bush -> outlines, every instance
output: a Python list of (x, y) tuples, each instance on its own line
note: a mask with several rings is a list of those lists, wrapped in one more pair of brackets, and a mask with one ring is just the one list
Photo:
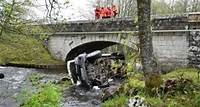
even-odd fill
[(61, 95), (61, 91), (59, 87), (55, 85), (49, 83), (43, 86), (42, 87), (39, 91), (39, 92), (35, 94), (30, 98), (26, 101), (24, 103), (22, 106), (23, 107), (60, 107), (61, 99), (62, 99)]
[[(129, 77), (122, 87), (118, 95), (120, 95), (123, 93), (125, 98), (127, 98), (138, 95), (145, 98), (148, 103), (150, 103), (151, 106), (156, 107), (199, 107), (200, 103), (200, 84), (198, 81), (197, 75), (198, 69), (190, 68), (185, 68), (181, 69), (178, 69), (171, 72), (170, 73), (161, 75), (161, 77), (148, 80), (151, 81), (153, 80), (153, 83), (158, 84), (155, 88), (152, 86), (153, 89), (157, 92), (153, 94), (148, 92), (145, 86), (145, 80), (142, 74), (136, 73), (136, 74)], [(115, 103), (117, 104), (117, 103), (120, 99), (119, 100), (119, 96), (115, 96), (115, 97), (104, 102), (105, 103), (107, 104), (103, 104), (112, 107), (116, 106)], [(164, 82), (163, 84), (161, 79), (163, 78)]]
[(103, 107), (126, 107), (126, 106), (128, 102), (128, 97), (127, 97), (124, 95), (118, 95), (120, 96), (115, 96), (111, 99), (108, 100), (103, 103)]
[(195, 94), (194, 103), (194, 107), (199, 107), (200, 105), (200, 93), (196, 95)]
[(139, 79), (142, 79), (142, 75), (140, 74), (135, 74), (135, 75), (128, 78), (128, 79), (122, 87), (121, 91), (120, 89), (121, 93), (123, 93), (130, 96), (135, 95), (139, 92), (144, 89), (145, 85), (145, 82)]
[(45, 75), (34, 73), (36, 74), (32, 74), (29, 78), (29, 79), (33, 86), (35, 86), (40, 85), (40, 81), (44, 76)]

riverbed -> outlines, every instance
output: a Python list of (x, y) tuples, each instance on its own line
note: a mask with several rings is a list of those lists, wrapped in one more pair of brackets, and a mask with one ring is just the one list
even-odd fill
[(43, 81), (50, 81), (48, 80), (54, 81), (58, 81), (63, 78), (67, 76), (65, 72), (63, 71), (50, 71), (50, 72), (46, 70), (32, 69), (23, 68), (9, 67), (0, 67), (0, 73), (2, 73), (6, 76), (2, 79), (0, 79), (0, 107), (19, 107), (19, 103), (21, 102), (17, 102), (17, 98), (20, 92), (21, 92), (24, 90), (34, 90), (34, 86), (33, 88), (31, 81), (30, 83), (29, 77), (33, 74), (39, 74), (44, 76)]
[[(30, 81), (29, 78), (32, 74), (36, 74), (43, 75), (43, 82), (53, 81), (56, 83), (64, 78), (67, 78), (67, 73), (64, 71), (59, 71), (53, 70), (53, 71), (37, 69), (18, 68), (14, 67), (1, 67), (0, 65), (0, 73), (2, 73), (6, 76), (2, 79), (0, 79), (0, 107), (19, 107), (21, 102), (18, 101), (17, 98), (21, 91), (22, 92), (24, 90), (30, 90), (34, 91), (35, 88)], [(101, 90), (93, 89), (89, 91), (84, 89), (81, 87), (74, 86), (70, 86), (63, 91), (63, 100), (61, 106), (62, 107), (100, 107), (101, 104), (102, 92)]]

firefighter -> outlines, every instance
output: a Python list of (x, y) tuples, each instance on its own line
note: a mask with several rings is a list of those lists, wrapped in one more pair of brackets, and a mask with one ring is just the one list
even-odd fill
[(113, 17), (117, 17), (116, 16), (118, 13), (118, 7), (116, 5), (112, 5)]
[(112, 13), (113, 13), (111, 8), (109, 7), (107, 7), (107, 18), (111, 18), (112, 17)]
[(96, 6), (95, 13), (95, 19), (100, 19), (100, 11), (101, 13), (100, 7)]
[(95, 19), (99, 19), (106, 18), (116, 17), (116, 16), (118, 13), (118, 7), (116, 5), (112, 5), (112, 7), (100, 7), (96, 6), (95, 13)]
[(107, 9), (103, 7), (101, 9), (101, 14), (102, 18), (106, 18), (107, 14)]

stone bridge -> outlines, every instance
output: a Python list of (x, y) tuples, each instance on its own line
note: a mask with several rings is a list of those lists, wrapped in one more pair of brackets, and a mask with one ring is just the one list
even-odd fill
[[(51, 53), (58, 59), (65, 61), (72, 59), (79, 54), (83, 52), (87, 52), (87, 53), (107, 47), (116, 44), (120, 44), (125, 45), (132, 48), (136, 48), (137, 43), (138, 45), (137, 25), (133, 19), (129, 18), (123, 19), (110, 19), (90, 21), (84, 21), (70, 22), (66, 24), (58, 25), (60, 26), (56, 29), (56, 33), (52, 34), (48, 40), (48, 47)], [(187, 14), (180, 16), (159, 17), (153, 18), (152, 23), (153, 48), (155, 55), (160, 63), (173, 64), (185, 66), (189, 64), (190, 65), (196, 65), (200, 64), (200, 48), (200, 44), (195, 42), (194, 41), (193, 37), (200, 37), (198, 32), (200, 27), (200, 13)], [(190, 50), (195, 49), (191, 46), (195, 46), (195, 48), (199, 52), (199, 56), (197, 58), (196, 53)], [(55, 25), (47, 25), (50, 26), (55, 28)]]

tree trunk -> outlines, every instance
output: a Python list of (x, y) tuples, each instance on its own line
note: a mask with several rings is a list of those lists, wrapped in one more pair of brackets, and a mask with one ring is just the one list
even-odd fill
[[(141, 61), (143, 68), (144, 75), (146, 79), (145, 84), (146, 87), (155, 88), (153, 87), (157, 87), (161, 84), (159, 83), (154, 83), (155, 82), (160, 82), (160, 79), (158, 75), (159, 75), (157, 71), (157, 66), (153, 53), (152, 37), (151, 32), (151, 22), (150, 18), (151, 10), (151, 0), (137, 0), (138, 5), (138, 17), (139, 35), (140, 48), (141, 52), (140, 55)], [(159, 81), (158, 81), (154, 79), (159, 79)], [(152, 83), (148, 83), (150, 82), (154, 82)], [(153, 81), (150, 81), (151, 80)]]

